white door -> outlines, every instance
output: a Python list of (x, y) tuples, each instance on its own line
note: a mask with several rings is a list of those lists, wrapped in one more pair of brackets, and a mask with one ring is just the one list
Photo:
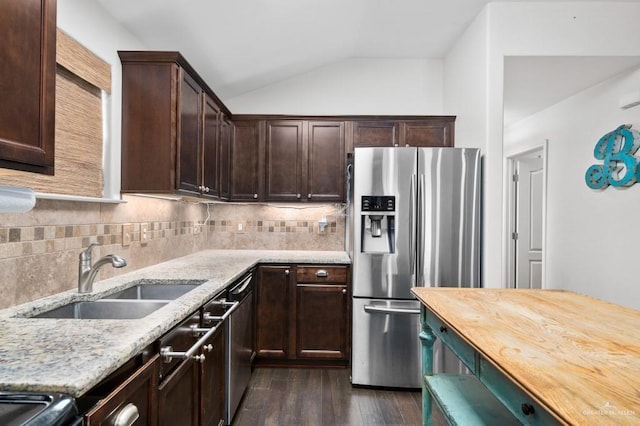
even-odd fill
[(513, 237), (515, 248), (515, 288), (542, 288), (542, 280), (543, 226), (544, 164), (540, 151), (520, 157), (513, 158), (516, 173), (515, 182), (515, 230)]

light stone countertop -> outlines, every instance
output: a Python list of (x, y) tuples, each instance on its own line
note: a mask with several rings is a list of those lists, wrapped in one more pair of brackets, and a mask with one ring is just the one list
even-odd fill
[[(39, 391), (64, 393), (76, 397), (81, 396), (122, 365), (183, 320), (249, 269), (259, 263), (282, 263), (351, 264), (347, 252), (321, 251), (229, 250), (206, 250), (94, 283), (94, 292), (81, 295), (74, 289), (0, 311), (0, 391)], [(131, 286), (139, 279), (170, 280), (207, 280), (200, 286), (141, 319), (123, 320), (53, 319), (28, 317), (74, 301), (93, 300)]]

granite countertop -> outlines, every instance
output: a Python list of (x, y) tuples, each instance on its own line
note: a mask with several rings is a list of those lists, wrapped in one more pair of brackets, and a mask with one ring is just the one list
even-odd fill
[[(187, 317), (217, 293), (258, 263), (287, 263), (350, 264), (349, 255), (344, 252), (320, 251), (224, 250), (206, 250), (94, 283), (93, 293), (81, 294), (72, 290), (6, 309), (0, 311), (0, 391), (39, 391), (64, 393), (76, 397), (81, 396), (138, 353)], [(125, 320), (53, 319), (27, 317), (74, 301), (93, 300), (131, 286), (139, 279), (168, 280), (205, 280), (203, 284), (142, 319)]]

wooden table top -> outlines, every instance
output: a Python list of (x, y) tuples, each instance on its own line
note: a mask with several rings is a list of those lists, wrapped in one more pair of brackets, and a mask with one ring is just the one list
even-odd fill
[(437, 315), (490, 362), (556, 417), (570, 424), (582, 425), (625, 424), (640, 424), (640, 311), (631, 309), (572, 292), (555, 290), (477, 289), (442, 288), (415, 288), (413, 292), (421, 302)]

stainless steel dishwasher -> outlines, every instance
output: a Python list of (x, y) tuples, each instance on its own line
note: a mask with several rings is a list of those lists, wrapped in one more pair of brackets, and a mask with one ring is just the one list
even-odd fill
[(226, 424), (230, 425), (251, 377), (253, 359), (255, 355), (253, 332), (254, 334), (254, 271), (252, 270), (241, 278), (236, 285), (229, 290), (228, 297), (229, 302), (239, 302), (238, 308), (230, 315), (227, 325), (227, 353), (226, 408)]

